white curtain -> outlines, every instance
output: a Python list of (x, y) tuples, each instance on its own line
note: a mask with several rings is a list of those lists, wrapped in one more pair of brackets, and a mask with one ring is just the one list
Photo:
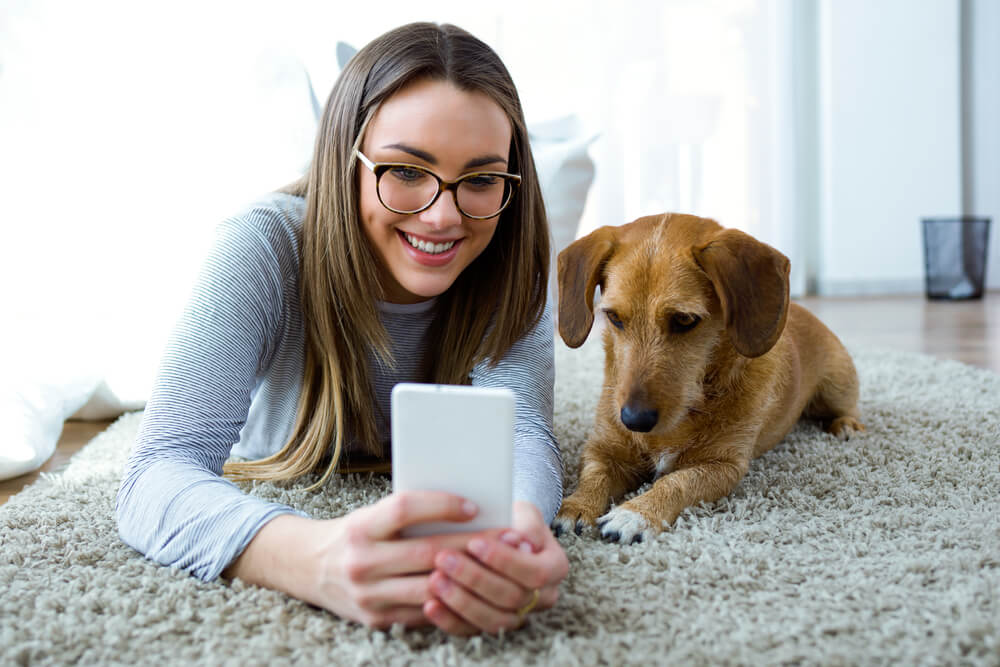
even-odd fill
[(810, 171), (802, 168), (809, 124), (797, 121), (803, 111), (797, 77), (808, 84), (808, 72), (797, 59), (799, 50), (808, 52), (809, 4), (782, 0), (663, 1), (610, 3), (586, 0), (567, 6), (539, 3), (528, 12), (522, 5), (498, 14), (495, 42), (515, 77), (529, 114), (578, 113), (599, 137), (590, 150), (598, 170), (580, 228), (581, 235), (601, 225), (620, 224), (640, 216), (667, 211), (686, 212), (715, 218), (724, 226), (740, 228), (775, 246), (792, 259), (794, 295), (804, 292), (810, 221), (798, 194), (809, 183)]

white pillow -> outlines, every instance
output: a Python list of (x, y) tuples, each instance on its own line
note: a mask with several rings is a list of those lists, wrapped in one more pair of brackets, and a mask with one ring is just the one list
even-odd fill
[(549, 285), (550, 296), (554, 299), (557, 293), (556, 280), (556, 255), (576, 239), (587, 196), (595, 175), (595, 165), (587, 149), (597, 135), (583, 132), (578, 116), (572, 115), (539, 123), (529, 123), (529, 136), (552, 236), (552, 252)]
[(0, 424), (4, 424), (4, 435), (0, 445), (0, 481), (36, 470), (52, 455), (66, 418), (86, 403), (101, 381), (97, 369), (88, 363), (86, 351), (72, 342), (54, 339), (52, 331), (40, 331), (22, 322), (17, 333), (7, 333), (4, 342), (4, 371), (0, 386)]
[[(218, 223), (262, 194), (296, 179), (310, 159), (316, 126), (308, 74), (294, 55), (248, 41), (231, 53), (209, 55), (192, 48), (176, 59), (176, 51), (153, 44), (146, 53), (163, 53), (162, 71), (138, 72), (150, 61), (122, 59), (107, 68), (101, 57), (118, 58), (117, 52), (87, 49), (68, 32), (52, 36), (43, 31), (34, 39), (3, 45), (9, 64), (0, 81), (0, 181), (0, 216), (13, 252), (0, 266), (0, 281), (10, 326), (0, 333), (0, 418), (6, 430), (0, 445), (0, 479), (37, 469), (52, 453), (66, 418), (104, 419), (145, 406), (168, 336), (183, 308)], [(79, 63), (41, 59), (48, 52), (79, 52)], [(61, 70), (87, 72), (77, 84)], [(66, 112), (65, 99), (74, 99), (72, 114)]]

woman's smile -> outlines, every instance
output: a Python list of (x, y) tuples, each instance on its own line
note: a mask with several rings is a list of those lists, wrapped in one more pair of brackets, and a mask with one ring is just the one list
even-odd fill
[(453, 260), (458, 255), (463, 238), (436, 239), (414, 234), (397, 229), (398, 234), (409, 256), (417, 262), (425, 266), (444, 266)]

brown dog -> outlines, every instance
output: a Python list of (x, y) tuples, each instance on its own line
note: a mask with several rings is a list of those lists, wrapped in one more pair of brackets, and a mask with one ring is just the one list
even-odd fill
[[(594, 323), (594, 288), (601, 286), (600, 312), (609, 321), (604, 333), (605, 379), (592, 433), (582, 455), (579, 487), (564, 503), (553, 524), (557, 533), (597, 522), (604, 538), (631, 543), (672, 523), (685, 507), (729, 494), (747, 472), (750, 461), (779, 443), (802, 415), (824, 420), (827, 431), (843, 439), (864, 428), (857, 418), (858, 378), (850, 357), (837, 337), (807, 310), (789, 302), (789, 260), (777, 250), (735, 229), (725, 229), (714, 221), (688, 215), (668, 214), (646, 217), (620, 227), (603, 227), (567, 247), (558, 255), (559, 333), (569, 347), (580, 347)], [(654, 479), (652, 488), (605, 513), (610, 502)]]

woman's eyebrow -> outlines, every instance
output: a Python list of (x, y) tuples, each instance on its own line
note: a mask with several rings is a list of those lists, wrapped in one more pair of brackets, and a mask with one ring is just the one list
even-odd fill
[[(385, 149), (393, 149), (402, 151), (414, 156), (432, 165), (437, 165), (438, 161), (434, 156), (427, 152), (409, 145), (402, 143), (395, 143), (381, 147)], [(501, 163), (506, 166), (507, 160), (500, 156), (495, 154), (489, 154), (469, 160), (464, 166), (465, 169), (473, 168), (496, 163)]]
[(467, 162), (464, 167), (465, 169), (469, 169), (496, 163), (502, 163), (506, 168), (507, 160), (496, 154), (491, 154), (472, 159)]
[(410, 154), (432, 165), (436, 165), (437, 161), (435, 157), (425, 151), (419, 149), (402, 143), (395, 143), (381, 147), (385, 149), (396, 149)]

